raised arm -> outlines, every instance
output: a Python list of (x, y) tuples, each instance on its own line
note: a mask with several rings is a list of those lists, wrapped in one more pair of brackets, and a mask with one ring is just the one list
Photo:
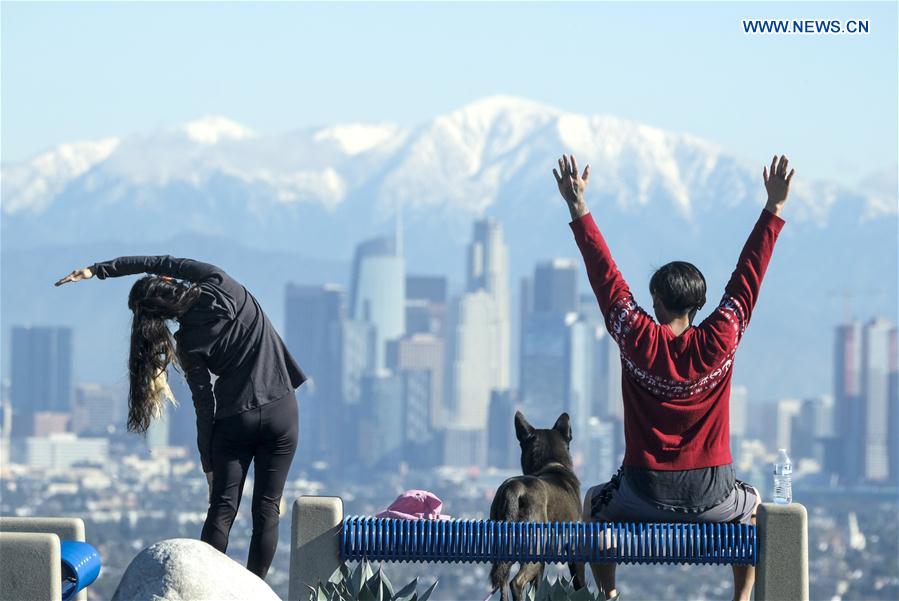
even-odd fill
[(203, 472), (208, 474), (212, 471), (211, 460), (211, 445), (215, 406), (214, 396), (210, 374), (203, 360), (192, 353), (180, 353), (179, 361), (192, 394), (196, 414), (197, 436), (197, 441)]
[(202, 280), (214, 274), (223, 274), (222, 270), (214, 265), (184, 258), (176, 258), (169, 255), (159, 256), (125, 256), (107, 261), (96, 263), (86, 268), (76, 270), (67, 276), (56, 282), (57, 286), (70, 282), (80, 281), (95, 276), (101, 279), (144, 273), (166, 276), (195, 282)]
[(785, 156), (779, 157), (775, 155), (769, 172), (767, 167), (763, 169), (763, 177), (768, 196), (766, 205), (744, 245), (734, 271), (725, 288), (725, 293), (718, 307), (699, 327), (703, 330), (717, 334), (716, 338), (731, 339), (725, 332), (736, 329), (737, 335), (733, 342), (738, 342), (748, 324), (759, 295), (761, 284), (767, 269), (778, 236), (785, 222), (779, 215), (787, 198), (794, 169), (787, 174), (788, 160)]
[(589, 164), (584, 170), (583, 174), (579, 176), (575, 156), (563, 156), (559, 161), (559, 171), (553, 169), (560, 193), (568, 206), (572, 220), (570, 225), (586, 266), (589, 280), (603, 314), (607, 319), (612, 306), (625, 299), (630, 300), (632, 296), (612, 257), (604, 239), (587, 207), (585, 193), (589, 177)]

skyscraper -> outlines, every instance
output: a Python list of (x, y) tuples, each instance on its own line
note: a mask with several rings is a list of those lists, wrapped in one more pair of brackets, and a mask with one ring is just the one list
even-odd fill
[(446, 324), (447, 298), (447, 279), (442, 276), (406, 276), (406, 330), (408, 334), (423, 333), (430, 333), (440, 336), (444, 335)]
[(505, 469), (514, 469), (520, 466), (520, 450), (515, 433), (514, 422), (515, 413), (518, 409), (517, 395), (512, 391), (494, 391), (491, 396), (489, 412), (487, 435), (487, 466)]
[(422, 371), (428, 373), (428, 427), (433, 430), (442, 427), (446, 422), (445, 410), (443, 401), (445, 360), (444, 355), (444, 345), (442, 339), (432, 334), (412, 334), (387, 344), (387, 364), (390, 369), (401, 374), (407, 371)]
[(565, 313), (577, 311), (579, 302), (577, 288), (578, 267), (574, 261), (567, 259), (556, 259), (539, 263), (535, 267), (533, 282), (533, 295), (532, 312), (544, 312)]
[(861, 390), (864, 406), (865, 423), (864, 449), (864, 478), (870, 482), (885, 482), (889, 476), (889, 451), (888, 447), (889, 415), (889, 387), (891, 347), (892, 324), (884, 318), (874, 318), (864, 325), (862, 341), (862, 367)]
[(453, 302), (447, 332), (447, 405), (453, 410), (452, 423), (459, 428), (485, 429), (490, 396), (493, 390), (506, 390), (509, 385), (510, 359), (510, 330), (508, 278), (508, 263), (500, 225), (492, 220), (475, 222), (473, 239), (468, 249), (466, 293)]
[(890, 482), (894, 485), (899, 484), (899, 339), (899, 328), (894, 327), (891, 331), (890, 338), (890, 352), (889, 397), (888, 440), (890, 467)]
[(827, 468), (837, 473), (844, 484), (854, 483), (862, 478), (864, 473), (864, 442), (865, 431), (864, 408), (861, 397), (860, 379), (861, 369), (861, 351), (859, 327), (855, 321), (838, 326), (835, 333), (833, 394), (835, 402), (835, 419), (841, 426), (841, 439), (830, 455), (834, 463)]
[(358, 462), (366, 468), (387, 469), (395, 469), (402, 459), (402, 454), (405, 437), (405, 421), (403, 411), (403, 398), (402, 381), (400, 377), (386, 370), (375, 370), (363, 377), (361, 382), (362, 396), (361, 414), (356, 416), (360, 421)]
[(304, 385), (302, 395), (305, 401), (300, 422), (300, 437), (303, 443), (299, 447), (300, 462), (321, 461), (335, 462), (332, 442), (340, 424), (341, 394), (340, 379), (341, 333), (340, 329), (346, 313), (344, 292), (341, 287), (330, 283), (322, 286), (288, 284), (286, 288), (285, 309), (286, 326), (285, 331), (287, 347), (310, 378)]
[(12, 331), (11, 350), (11, 400), (13, 415), (12, 437), (30, 436), (33, 428), (34, 413), (49, 412), (70, 413), (72, 408), (72, 329), (67, 327), (13, 326)]
[(495, 341), (498, 388), (503, 389), (509, 386), (510, 354), (510, 309), (507, 247), (504, 243), (501, 225), (492, 218), (474, 222), (473, 237), (468, 249), (468, 257), (466, 291), (470, 293), (484, 290), (494, 300), (493, 335)]
[(401, 337), (405, 332), (405, 263), (400, 251), (398, 236), (368, 240), (358, 245), (354, 256), (350, 303), (350, 315), (352, 319), (369, 323), (374, 327), (375, 339), (374, 357), (376, 368), (380, 369), (385, 366), (385, 345), (387, 341)]

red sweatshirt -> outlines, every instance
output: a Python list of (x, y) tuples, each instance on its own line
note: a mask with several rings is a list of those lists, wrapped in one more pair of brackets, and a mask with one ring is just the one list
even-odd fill
[(590, 213), (570, 223), (586, 265), (589, 278), (610, 334), (619, 346), (622, 364), (622, 391), (624, 407), (625, 453), (623, 465), (658, 470), (685, 470), (731, 464), (729, 425), (729, 401), (734, 354), (748, 323), (775, 243), (785, 221), (764, 209), (745, 245), (719, 305), (702, 323), (676, 336), (667, 325), (660, 325), (635, 303), (632, 293), (621, 275)]

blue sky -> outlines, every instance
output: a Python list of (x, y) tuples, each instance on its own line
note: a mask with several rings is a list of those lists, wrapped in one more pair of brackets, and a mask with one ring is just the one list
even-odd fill
[[(897, 164), (897, 3), (785, 3), (365, 4), (2, 3), (2, 161), (15, 163), (58, 143), (168, 127), (212, 113), (226, 116), (264, 133), (350, 121), (389, 121), (411, 126), (487, 95), (514, 94), (583, 114), (612, 114), (707, 138), (740, 155), (764, 161), (772, 152), (788, 152), (804, 175), (853, 183), (868, 173)], [(752, 36), (742, 33), (741, 18), (871, 19), (871, 34), (866, 36)]]

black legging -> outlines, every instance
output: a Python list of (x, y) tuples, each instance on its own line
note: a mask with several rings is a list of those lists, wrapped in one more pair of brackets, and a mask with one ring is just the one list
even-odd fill
[(227, 547), (229, 534), (241, 500), (244, 483), (251, 461), (255, 461), (252, 507), (252, 535), (246, 568), (264, 579), (271, 564), (278, 541), (279, 505), (290, 466), (297, 446), (298, 430), (298, 412), (296, 399), (292, 393), (283, 399), (219, 420), (215, 421), (212, 438), (212, 463), (213, 475), (210, 505), (200, 539), (224, 553)]

